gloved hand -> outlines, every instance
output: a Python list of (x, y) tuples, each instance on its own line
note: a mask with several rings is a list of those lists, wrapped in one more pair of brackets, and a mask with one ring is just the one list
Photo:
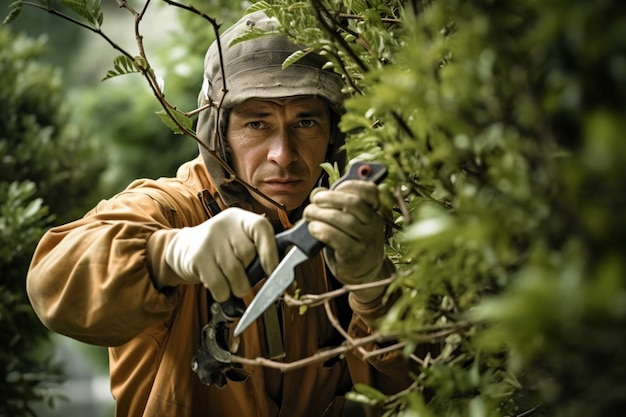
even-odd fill
[[(345, 284), (362, 284), (379, 280), (384, 257), (384, 243), (385, 235), (383, 218), (377, 211), (380, 205), (377, 185), (370, 182), (349, 180), (342, 183), (334, 190), (315, 188), (310, 195), (310, 203), (303, 212), (303, 218), (309, 222), (309, 233), (327, 245), (323, 252), (329, 267), (338, 280)], [(363, 290), (353, 293), (359, 301), (366, 303), (376, 298), (384, 292), (384, 288), (376, 287), (371, 289)]]
[(231, 293), (240, 299), (252, 290), (246, 272), (246, 268), (258, 254), (263, 269), (268, 275), (278, 265), (278, 253), (273, 228), (269, 220), (263, 216), (238, 208), (228, 208), (198, 226), (182, 228), (167, 245), (165, 252), (165, 261), (178, 276), (193, 283), (202, 283), (211, 293), (215, 301), (224, 302), (229, 298)]

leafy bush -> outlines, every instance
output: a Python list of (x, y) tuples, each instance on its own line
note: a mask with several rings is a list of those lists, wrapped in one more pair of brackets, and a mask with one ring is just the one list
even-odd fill
[[(350, 157), (366, 154), (389, 165), (392, 177), (386, 182), (388, 206), (396, 206), (396, 224), (401, 230), (393, 237), (389, 250), (399, 270), (395, 286), (403, 290), (403, 297), (379, 327), (382, 331), (401, 334), (409, 353), (419, 343), (439, 343), (442, 353), (424, 359), (415, 389), (398, 398), (386, 398), (387, 412), (410, 415), (485, 416), (543, 413), (553, 416), (619, 415), (625, 404), (626, 356), (624, 352), (626, 315), (624, 222), (626, 141), (620, 135), (626, 128), (624, 109), (626, 101), (626, 29), (622, 5), (609, 1), (533, 1), (501, 2), (488, 0), (412, 2), (372, 0), (367, 2), (280, 1), (256, 3), (278, 16), (288, 34), (324, 50), (351, 82), (354, 93), (341, 126), (347, 132)], [(381, 396), (361, 387), (361, 394), (382, 403)]]
[(99, 150), (94, 142), (85, 139), (85, 132), (73, 125), (68, 125), (69, 117), (58, 70), (40, 64), (37, 60), (45, 51), (44, 39), (35, 40), (22, 36), (13, 36), (6, 27), (0, 34), (0, 69), (3, 75), (3, 82), (0, 88), (0, 100), (3, 109), (0, 113), (0, 164), (0, 182), (6, 182), (30, 180), (36, 184), (37, 193), (50, 208), (51, 212), (59, 216), (61, 222), (83, 214), (85, 205), (97, 190), (99, 172), (104, 166), (105, 158), (93, 159)]
[(42, 359), (37, 350), (39, 343), (47, 338), (47, 332), (35, 316), (27, 298), (24, 283), (25, 270), (30, 260), (30, 255), (42, 233), (42, 226), (49, 223), (50, 217), (40, 198), (33, 198), (35, 191), (34, 182), (13, 182), (9, 184), (2, 182), (0, 186), (0, 215), (0, 236), (3, 244), (0, 248), (0, 267), (3, 272), (0, 287), (0, 343), (2, 347), (0, 355), (0, 365), (4, 376), (0, 382), (3, 397), (0, 406), (0, 416), (16, 416), (27, 415), (31, 401), (46, 401), (50, 404), (54, 404), (56, 383), (60, 381), (61, 374), (47, 355)]
[(6, 28), (0, 28), (0, 71), (4, 79), (0, 86), (0, 202), (0, 272), (0, 369), (2, 369), (0, 415), (16, 417), (34, 414), (30, 406), (38, 400), (53, 405), (58, 396), (57, 384), (62, 380), (61, 370), (51, 361), (47, 332), (33, 312), (26, 295), (25, 278), (30, 259), (37, 243), (44, 231), (56, 219), (67, 219), (85, 210), (84, 202), (97, 182), (97, 175), (103, 164), (97, 158), (96, 150), (75, 127), (66, 124), (68, 116), (63, 110), (63, 94), (59, 81), (59, 74), (50, 67), (39, 65), (38, 59), (45, 49), (43, 41), (14, 35)]

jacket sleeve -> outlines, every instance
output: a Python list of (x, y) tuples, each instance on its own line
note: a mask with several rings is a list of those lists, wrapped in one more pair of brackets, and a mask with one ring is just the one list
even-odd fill
[(149, 326), (166, 322), (170, 317), (177, 303), (179, 295), (175, 288), (159, 292), (154, 286), (150, 278), (146, 249), (148, 239), (156, 231), (173, 227), (172, 220), (175, 215), (175, 209), (164, 205), (163, 200), (154, 198), (155, 189), (146, 190), (136, 189), (126, 191), (107, 201), (103, 201), (83, 218), (68, 224), (51, 229), (42, 238), (34, 254), (27, 277), (27, 291), (34, 310), (44, 324), (52, 330), (87, 343), (108, 346), (116, 346), (126, 342)]

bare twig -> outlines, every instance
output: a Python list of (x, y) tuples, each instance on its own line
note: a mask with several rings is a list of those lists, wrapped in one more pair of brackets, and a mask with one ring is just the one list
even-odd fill
[(315, 307), (324, 304), (327, 300), (339, 297), (352, 291), (373, 288), (381, 286), (386, 286), (395, 280), (396, 276), (395, 274), (390, 277), (374, 282), (363, 284), (345, 285), (341, 288), (321, 294), (306, 294), (302, 295), (297, 299), (286, 293), (284, 296), (284, 300), (287, 305), (296, 306), (304, 306)]
[(401, 212), (401, 213), (407, 224), (412, 224), (413, 220), (405, 201), (402, 195), (402, 190), (398, 187), (394, 189), (393, 194), (396, 200), (396, 202)]
[[(356, 346), (356, 341), (344, 330), (339, 321), (334, 314), (331, 307), (330, 303), (330, 299), (327, 299), (324, 303), (325, 311), (329, 320), (331, 324), (342, 336), (345, 340), (348, 345), (352, 346)], [(367, 351), (360, 346), (356, 347), (362, 355), (366, 355)]]
[(407, 345), (407, 342), (399, 342), (392, 345), (386, 346), (369, 352), (362, 349), (360, 351), (362, 354), (363, 359), (369, 359), (369, 358), (396, 351), (401, 350)]
[(280, 362), (260, 357), (250, 359), (234, 355), (232, 357), (232, 362), (250, 365), (260, 365), (280, 370), (284, 372), (316, 363), (323, 362), (331, 358), (335, 357), (352, 350), (356, 347), (387, 340), (388, 337), (378, 334), (373, 334), (365, 337), (353, 340), (353, 343), (344, 343), (334, 348), (320, 350), (311, 356), (290, 362)]
[[(334, 348), (318, 350), (315, 354), (292, 362), (275, 361), (263, 357), (249, 358), (233, 355), (232, 362), (249, 365), (258, 365), (275, 369), (285, 372), (328, 360), (356, 349), (363, 354), (363, 360), (405, 348), (408, 343), (401, 341), (389, 346), (374, 349), (370, 351), (365, 350), (363, 346), (374, 345), (399, 339), (399, 334), (383, 334), (378, 332), (359, 338), (351, 338), (342, 328), (340, 332), (345, 339), (343, 343)], [(453, 323), (446, 327), (426, 327), (412, 332), (412, 339), (419, 343), (432, 343), (441, 340), (445, 337), (468, 327), (471, 323)], [(424, 367), (428, 367), (432, 363), (440, 362), (441, 355), (434, 359), (428, 354), (423, 360), (412, 353), (409, 358)], [(340, 327), (329, 308), (326, 314), (330, 312), (329, 319)]]

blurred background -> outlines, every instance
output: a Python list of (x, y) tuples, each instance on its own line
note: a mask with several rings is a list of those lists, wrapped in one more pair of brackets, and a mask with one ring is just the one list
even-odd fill
[[(174, 176), (179, 164), (197, 155), (197, 145), (189, 138), (173, 134), (154, 113), (161, 109), (144, 79), (139, 74), (129, 74), (102, 81), (118, 53), (102, 37), (43, 10), (24, 6), (19, 17), (11, 23), (0, 26), (0, 70), (3, 80), (0, 90), (0, 207), (2, 211), (0, 222), (0, 341), (7, 350), (0, 355), (0, 366), (6, 374), (0, 383), (4, 399), (0, 411), (0, 416), (38, 415), (42, 417), (113, 416), (114, 404), (109, 389), (107, 348), (87, 345), (47, 331), (36, 318), (25, 295), (24, 280), (32, 253), (41, 234), (50, 227), (79, 218), (100, 200), (119, 192), (134, 179)], [(201, 82), (204, 53), (214, 38), (213, 26), (201, 19), (160, 3), (152, 3), (140, 26), (148, 59), (165, 83), (166, 98), (183, 111), (194, 110)], [(138, 55), (132, 15), (113, 1), (102, 3), (104, 13), (103, 32), (119, 46), (134, 55)], [(227, 26), (239, 18), (250, 3), (212, 0), (195, 2), (198, 8)], [(9, 14), (8, 1), (1, 10), (2, 20)], [(8, 403), (6, 398), (22, 398), (24, 402)], [(132, 7), (141, 7), (144, 2), (135, 2)]]

